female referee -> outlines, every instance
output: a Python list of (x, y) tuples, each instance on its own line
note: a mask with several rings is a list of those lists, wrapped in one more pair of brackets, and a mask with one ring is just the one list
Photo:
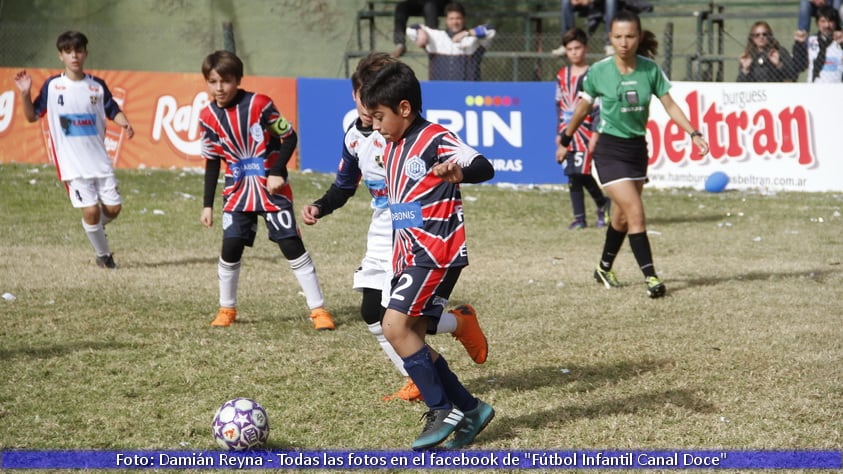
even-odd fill
[(648, 150), (645, 135), (651, 97), (658, 97), (671, 119), (690, 135), (692, 143), (698, 148), (701, 155), (708, 154), (708, 145), (700, 132), (696, 130), (669, 94), (670, 82), (652, 58), (656, 55), (657, 40), (651, 32), (642, 30), (639, 17), (634, 12), (620, 11), (613, 19), (610, 26), (610, 39), (615, 52), (610, 56), (592, 65), (583, 83), (582, 98), (561, 138), (563, 146), (567, 146), (577, 128), (591, 111), (595, 99), (601, 99), (601, 115), (597, 130), (601, 134), (592, 155), (599, 179), (614, 204), (600, 262), (594, 273), (594, 278), (608, 288), (620, 287), (619, 281), (611, 268), (627, 234), (635, 258), (644, 275), (648, 294), (652, 298), (663, 297), (666, 291), (664, 283), (655, 271), (650, 245), (646, 231), (645, 216), (641, 194), (647, 178)]

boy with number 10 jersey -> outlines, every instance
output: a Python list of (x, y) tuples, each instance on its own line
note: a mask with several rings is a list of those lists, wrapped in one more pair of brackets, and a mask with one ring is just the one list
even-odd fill
[(302, 241), (292, 209), (292, 191), (288, 182), (286, 165), (297, 145), (297, 136), (292, 126), (279, 112), (268, 96), (239, 89), (243, 73), (243, 62), (230, 51), (218, 51), (206, 57), (201, 67), (212, 101), (199, 113), (202, 131), (202, 156), (206, 159), (204, 206), (200, 220), (206, 227), (212, 227), (214, 196), (222, 162), (226, 163), (222, 221), (223, 241), (218, 267), (220, 295), (220, 308), (211, 325), (225, 328), (235, 321), (241, 257), (246, 246), (252, 246), (256, 236), (258, 215), (264, 218), (271, 241), (277, 243), (288, 262), (304, 293), (315, 330), (333, 330), (335, 326), (331, 316), (324, 307), (324, 300), (314, 264)]

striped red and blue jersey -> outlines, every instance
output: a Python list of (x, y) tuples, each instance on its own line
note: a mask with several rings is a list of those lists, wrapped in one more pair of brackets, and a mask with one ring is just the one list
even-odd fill
[(460, 185), (446, 182), (433, 174), (432, 167), (440, 163), (453, 162), (463, 167), (468, 166), (477, 157), (483, 157), (478, 152), (461, 141), (458, 136), (444, 127), (419, 117), (408, 129), (401, 141), (388, 143), (385, 152), (386, 177), (393, 228), (393, 269), (396, 274), (411, 266), (434, 268), (460, 267), (468, 265)]
[[(209, 160), (223, 160), (226, 164), (223, 212), (276, 212), (282, 209), (270, 199), (266, 187), (266, 176), (273, 163), (279, 158), (280, 141), (295, 132), (291, 126), (285, 136), (277, 137), (269, 132), (269, 126), (281, 118), (281, 114), (267, 95), (240, 90), (230, 105), (221, 108), (213, 101), (202, 110), (199, 118), (202, 131), (202, 157)], [(279, 194), (292, 201), (292, 191), (288, 183)]]
[[(556, 90), (556, 104), (559, 115), (557, 133), (561, 133), (570, 121), (573, 115), (574, 110), (579, 100), (578, 95), (582, 88), (582, 81), (586, 74), (577, 76), (570, 67), (562, 67), (558, 72), (556, 76), (557, 85)], [(574, 135), (568, 150), (570, 152), (587, 151), (588, 143), (592, 134), (592, 126), (593, 114), (589, 114), (585, 119)]]

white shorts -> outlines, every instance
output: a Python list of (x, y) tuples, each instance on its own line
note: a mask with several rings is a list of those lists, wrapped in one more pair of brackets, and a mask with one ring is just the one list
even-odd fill
[(355, 271), (353, 279), (353, 289), (359, 291), (366, 289), (373, 289), (382, 291), (382, 306), (386, 307), (389, 301), (391, 289), (391, 281), (393, 276), (391, 262), (377, 259), (367, 256), (361, 261), (361, 266)]
[(117, 181), (114, 175), (106, 177), (98, 178), (77, 178), (65, 182), (66, 190), (74, 208), (84, 208), (94, 206), (100, 203), (110, 206), (122, 205), (122, 200), (118, 190)]

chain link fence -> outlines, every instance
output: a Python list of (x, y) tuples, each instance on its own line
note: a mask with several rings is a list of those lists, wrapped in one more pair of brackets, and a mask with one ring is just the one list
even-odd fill
[[(272, 12), (260, 15), (214, 10), (177, 22), (158, 21), (163, 17), (177, 17), (194, 6), (183, 0), (122, 2), (94, 15), (89, 7), (66, 22), (47, 15), (43, 6), (32, 11), (20, 0), (18, 8), (34, 17), (29, 20), (22, 12), (10, 19), (11, 3), (2, 8), (0, 66), (58, 67), (53, 39), (66, 28), (84, 31), (91, 41), (92, 54), (86, 68), (169, 71), (196, 71), (204, 55), (227, 44), (223, 21), (234, 19), (238, 54), (247, 62), (247, 74), (290, 75), (290, 64), (314, 65), (300, 74), (321, 77), (348, 77), (360, 57), (371, 51), (392, 51), (394, 0), (360, 0), (278, 1), (298, 13), (282, 17), (296, 24), (297, 42), (266, 41), (267, 24), (277, 24)], [(771, 34), (767, 41), (777, 40), (782, 48), (775, 59), (769, 54), (752, 56), (749, 68), (769, 68), (769, 74), (749, 74), (771, 80), (804, 80), (806, 72), (785, 68), (770, 67), (772, 63), (791, 59), (800, 0), (717, 1), (687, 0), (649, 0), (654, 10), (641, 16), (644, 28), (654, 32), (660, 43), (656, 60), (672, 80), (715, 81), (737, 81), (740, 73), (740, 60), (756, 21), (765, 21)], [(557, 0), (465, 0), (468, 26), (491, 23), (497, 32), (480, 63), (480, 81), (552, 81), (566, 59), (552, 52), (561, 44), (561, 14)], [(403, 60), (410, 64), (421, 78), (431, 78), (428, 55), (420, 48), (409, 42)], [(595, 61), (605, 56), (605, 25), (600, 24), (589, 38), (588, 61)], [(133, 5), (136, 12), (133, 24), (107, 17)], [(586, 29), (587, 18), (576, 16), (577, 26)], [(157, 11), (143, 10), (156, 4)], [(422, 18), (410, 18), (411, 22), (421, 22)]]
[[(711, 2), (653, 0), (654, 11), (641, 14), (642, 26), (655, 34), (659, 42), (657, 61), (672, 80), (707, 81), (751, 81), (760, 77), (769, 82), (804, 80), (804, 73), (793, 66), (792, 53), (799, 0), (715, 3)], [(563, 55), (553, 53), (561, 44), (561, 13), (557, 10), (546, 10), (484, 13), (468, 11), (467, 27), (489, 23), (496, 28), (497, 33), (482, 58), (480, 81), (546, 81), (554, 79), (557, 71), (567, 63)], [(358, 48), (346, 53), (346, 75), (353, 69), (359, 57), (373, 50), (392, 51), (392, 18), (388, 7), (373, 14), (366, 12), (358, 13), (357, 30)], [(753, 54), (749, 59), (749, 73), (741, 74), (740, 58), (753, 39), (749, 36), (758, 21), (763, 21), (770, 31), (768, 43), (778, 43), (780, 47), (775, 54), (766, 51)], [(402, 59), (413, 67), (422, 78), (431, 77), (429, 57), (422, 49), (408, 41), (407, 51)], [(589, 38), (587, 57), (590, 63), (607, 55), (606, 27), (601, 23)], [(576, 17), (577, 26), (586, 30), (586, 18)]]

